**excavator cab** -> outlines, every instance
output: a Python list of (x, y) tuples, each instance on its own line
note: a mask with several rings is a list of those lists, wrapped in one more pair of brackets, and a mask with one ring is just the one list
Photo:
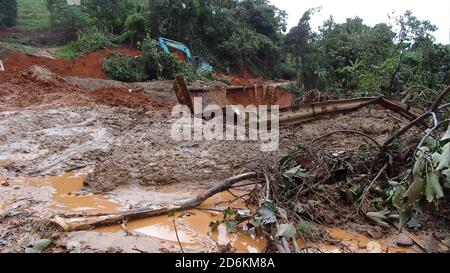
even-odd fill
[(193, 56), (190, 50), (187, 46), (182, 43), (165, 38), (161, 37), (159, 39), (159, 45), (163, 51), (169, 54), (176, 54), (179, 61), (192, 64), (195, 67), (200, 70), (211, 72), (213, 71), (213, 67), (204, 61), (201, 57), (197, 56)]

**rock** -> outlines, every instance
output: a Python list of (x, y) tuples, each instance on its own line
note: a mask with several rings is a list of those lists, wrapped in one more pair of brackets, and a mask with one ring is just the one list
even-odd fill
[(367, 248), (367, 252), (370, 253), (382, 253), (382, 251), (380, 243), (374, 241), (370, 241), (369, 243), (368, 241), (366, 248)]
[(10, 186), (9, 182), (5, 182), (0, 185), (4, 187), (9, 187)]
[(396, 242), (396, 244), (401, 247), (408, 247), (413, 245), (414, 243), (412, 239), (410, 237), (403, 233), (402, 233), (397, 237)]
[(52, 240), (48, 239), (40, 239), (42, 240), (38, 240), (29, 245), (25, 250), (28, 253), (39, 253), (46, 249), (52, 242)]
[(69, 241), (66, 245), (66, 249), (71, 253), (81, 253), (81, 246), (79, 242), (77, 241)]

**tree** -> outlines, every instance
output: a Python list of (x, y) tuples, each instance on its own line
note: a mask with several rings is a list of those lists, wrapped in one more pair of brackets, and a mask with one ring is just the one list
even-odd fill
[(249, 68), (262, 75), (270, 73), (274, 66), (279, 62), (278, 54), (281, 50), (282, 32), (285, 28), (285, 12), (280, 11), (266, 0), (246, 0), (242, 1), (232, 0), (223, 1), (219, 0), (175, 0), (171, 1), (161, 0), (149, 0), (145, 16), (147, 20), (147, 28), (150, 32), (153, 39), (162, 36), (185, 43), (195, 54), (203, 57), (217, 68), (226, 71), (238, 72), (245, 68)]
[(3, 0), (1, 1), (0, 2), (0, 25), (11, 27), (16, 25), (17, 13), (17, 0)]
[(300, 88), (309, 88), (313, 86), (316, 81), (313, 79), (314, 75), (314, 57), (315, 47), (314, 43), (316, 38), (315, 34), (312, 30), (310, 24), (311, 16), (320, 9), (316, 8), (307, 10), (300, 19), (298, 24), (289, 31), (285, 38), (284, 42), (286, 51), (294, 56), (297, 73), (297, 82)]
[(134, 4), (129, 0), (83, 0), (82, 5), (85, 11), (92, 17), (95, 22), (104, 32), (108, 32), (112, 34), (118, 34), (122, 32), (126, 20), (128, 16), (134, 12)]
[(407, 10), (403, 15), (394, 17), (394, 21), (399, 30), (396, 37), (397, 41), (397, 46), (392, 55), (393, 57), (397, 57), (397, 64), (390, 78), (390, 82), (387, 94), (392, 95), (395, 91), (399, 91), (402, 80), (399, 78), (402, 68), (406, 52), (414, 45), (424, 40), (434, 41), (432, 33), (437, 30), (437, 27), (431, 24), (428, 20), (424, 21), (420, 21), (417, 17), (413, 16), (411, 11)]

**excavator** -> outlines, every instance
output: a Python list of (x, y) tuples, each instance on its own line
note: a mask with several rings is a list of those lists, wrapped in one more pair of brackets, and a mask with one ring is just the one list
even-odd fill
[(161, 37), (159, 39), (159, 45), (163, 51), (169, 54), (176, 54), (179, 61), (191, 64), (198, 69), (209, 72), (213, 72), (213, 68), (209, 63), (204, 62), (202, 58), (198, 56), (194, 56), (189, 48), (185, 44), (165, 38)]

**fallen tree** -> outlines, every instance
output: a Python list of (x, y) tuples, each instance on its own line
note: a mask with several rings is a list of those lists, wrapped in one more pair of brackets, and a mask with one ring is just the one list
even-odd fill
[(258, 176), (256, 172), (250, 172), (228, 178), (217, 183), (218, 184), (205, 192), (191, 199), (180, 204), (163, 207), (148, 207), (108, 214), (94, 214), (80, 217), (60, 216), (55, 216), (50, 220), (64, 231), (73, 231), (88, 230), (96, 227), (117, 224), (132, 220), (164, 215), (172, 213), (199, 207), (202, 203), (211, 197), (221, 192), (226, 191), (236, 184), (244, 181), (257, 178)]

